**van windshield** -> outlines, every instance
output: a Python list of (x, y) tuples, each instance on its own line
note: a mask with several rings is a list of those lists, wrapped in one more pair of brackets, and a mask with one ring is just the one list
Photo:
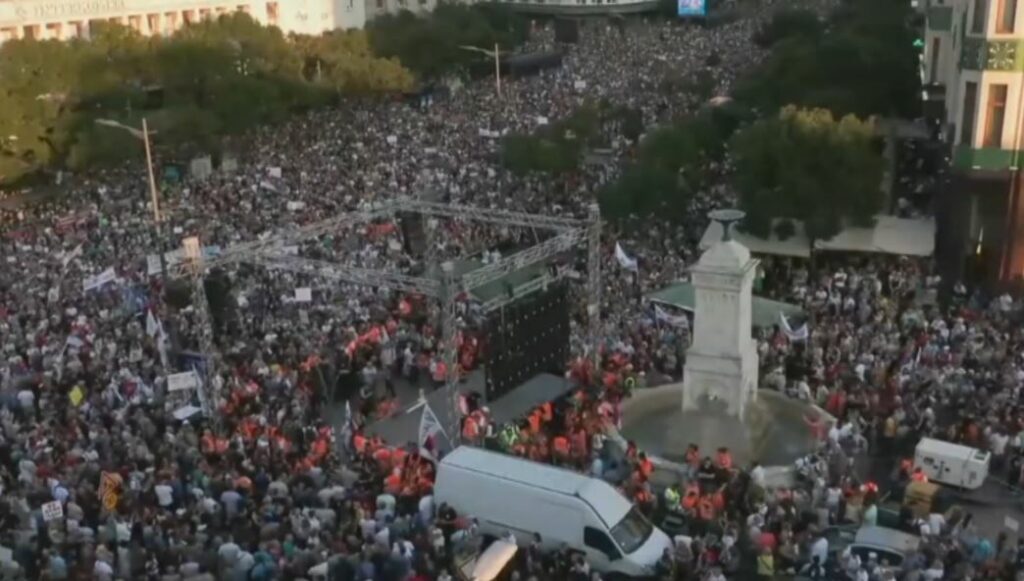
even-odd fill
[(634, 505), (620, 522), (611, 528), (611, 534), (614, 540), (625, 554), (631, 554), (642, 546), (651, 535), (653, 531), (653, 526), (640, 512)]

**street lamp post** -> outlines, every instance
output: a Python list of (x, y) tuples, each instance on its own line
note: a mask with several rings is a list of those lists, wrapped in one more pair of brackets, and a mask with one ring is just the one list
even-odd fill
[(501, 85), (500, 62), (500, 48), (498, 43), (495, 43), (493, 51), (474, 46), (459, 46), (459, 48), (464, 50), (481, 53), (489, 57), (493, 57), (495, 65), (495, 79), (496, 93), (499, 98), (501, 97)]
[(108, 119), (96, 119), (95, 124), (120, 129), (127, 132), (143, 142), (145, 154), (149, 189), (153, 214), (153, 222), (157, 240), (157, 250), (160, 262), (161, 276), (166, 279), (167, 271), (165, 258), (161, 243), (163, 239), (162, 230), (162, 218), (159, 195), (156, 182), (152, 159), (150, 139), (150, 134), (146, 118), (142, 118), (142, 130)]

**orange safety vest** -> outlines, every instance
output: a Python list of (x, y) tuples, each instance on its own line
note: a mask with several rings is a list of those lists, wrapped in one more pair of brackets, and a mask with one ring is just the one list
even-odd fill
[(383, 467), (390, 466), (391, 462), (391, 450), (386, 447), (381, 447), (373, 453), (373, 458), (377, 461), (379, 466)]
[(553, 446), (555, 453), (561, 456), (568, 456), (570, 449), (569, 440), (563, 436), (559, 435), (554, 438), (553, 442)]
[(536, 410), (528, 417), (529, 426), (531, 433), (536, 433), (540, 431), (541, 423), (541, 413)]
[(479, 427), (476, 420), (471, 416), (465, 418), (462, 432), (463, 438), (472, 440), (477, 438), (479, 433)]
[(646, 479), (649, 479), (653, 472), (654, 468), (652, 461), (647, 457), (640, 462), (639, 467), (640, 474)]
[(549, 402), (545, 402), (541, 407), (542, 416), (542, 420), (544, 423), (548, 423), (552, 421), (553, 417), (553, 405)]
[(356, 434), (353, 438), (353, 446), (358, 454), (362, 454), (366, 450), (367, 442), (367, 438), (360, 434)]
[(328, 453), (329, 449), (327, 441), (321, 438), (316, 440), (313, 445), (313, 452), (312, 456), (318, 460), (324, 458)]
[(401, 467), (403, 464), (408, 454), (403, 448), (397, 448), (393, 451), (391, 460), (394, 467)]
[(446, 364), (442, 361), (438, 361), (434, 372), (433, 377), (434, 381), (441, 382), (446, 380), (447, 376), (447, 368)]
[(400, 472), (393, 472), (385, 478), (385, 488), (389, 493), (397, 495), (401, 490), (401, 476)]
[(694, 509), (697, 505), (699, 498), (699, 493), (692, 491), (688, 491), (686, 495), (682, 499), (681, 503), (683, 508), (689, 511)]

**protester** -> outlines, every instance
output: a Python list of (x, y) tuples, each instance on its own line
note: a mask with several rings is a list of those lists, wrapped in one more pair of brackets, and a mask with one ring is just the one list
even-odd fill
[[(433, 503), (433, 453), (370, 437), (365, 425), (396, 410), (398, 381), (433, 390), (445, 375), (437, 308), (422, 297), (244, 265), (226, 266), (207, 282), (219, 358), (208, 378), (201, 313), (160, 272), (178, 259), (148, 260), (195, 235), (211, 254), (285, 229), (372, 207), (374, 201), (438, 190), (446, 201), (584, 218), (595, 190), (614, 179), (630, 148), (617, 139), (610, 160), (586, 167), (571, 185), (557, 189), (536, 176), (514, 176), (496, 163), (496, 132), (535, 130), (541, 119), (562, 119), (585, 102), (606, 101), (640, 109), (649, 128), (697, 105), (661, 89), (666, 76), (695, 73), (715, 54), (715, 94), (727, 94), (741, 70), (764, 55), (750, 40), (763, 12), (717, 26), (637, 21), (617, 27), (589, 24), (559, 69), (505, 82), (500, 100), (489, 83), (473, 83), (422, 108), (399, 102), (353, 102), (258, 131), (238, 143), (239, 170), (162, 188), (163, 222), (155, 229), (138, 163), (66, 180), (66, 197), (0, 213), (0, 347), (4, 354), (0, 374), (0, 532), (3, 572), (13, 578), (166, 579), (452, 579), (451, 558), (461, 543), (475, 542), (473, 517)], [(816, 578), (828, 559), (827, 541), (815, 531), (842, 518), (858, 483), (828, 460), (881, 447), (893, 457), (922, 435), (939, 435), (990, 450), (1018, 482), (1024, 422), (1013, 405), (1022, 380), (1019, 305), (1008, 296), (987, 304), (976, 294), (945, 310), (922, 300), (937, 284), (928, 264), (908, 259), (821, 260), (812, 276), (805, 265), (765, 261), (764, 294), (798, 303), (808, 313), (812, 333), (796, 342), (781, 329), (764, 329), (757, 339), (763, 370), (803, 399), (815, 401), (842, 421), (807, 468), (806, 488), (771, 490), (761, 467), (739, 470), (727, 450), (687, 450), (690, 475), (670, 492), (654, 485), (655, 463), (638, 449), (617, 456), (602, 432), (620, 421), (622, 402), (636, 389), (681, 377), (689, 335), (683, 319), (661, 317), (637, 297), (683, 277), (695, 259), (708, 210), (736, 203), (723, 178), (674, 222), (655, 222), (628, 237), (612, 230), (603, 242), (601, 369), (593, 369), (583, 338), (585, 308), (574, 308), (570, 377), (578, 389), (508, 425), (495, 427), (485, 406), (469, 402), (461, 435), (477, 444), (494, 438), (507, 452), (589, 473), (614, 483), (652, 519), (673, 512), (685, 531), (658, 569), (669, 579), (763, 578), (802, 568)], [(393, 217), (344, 228), (280, 252), (375, 269), (417, 268)], [(964, 520), (937, 524), (927, 541), (938, 548), (916, 567), (926, 579), (957, 569), (1009, 566), (1020, 550), (994, 550)], [(437, 223), (435, 257), (488, 260), (535, 241), (531, 230), (505, 231), (448, 220)], [(520, 538), (523, 579), (601, 578), (585, 560), (567, 550), (544, 555)], [(473, 304), (460, 303), (457, 373), (470, 374), (481, 358), (483, 336)], [(324, 418), (335, 397), (349, 401), (340, 437)], [(181, 387), (166, 377), (193, 369), (211, 385)], [(636, 259), (636, 269), (621, 269), (614, 250), (619, 243)], [(550, 48), (554, 34), (538, 28), (528, 49)], [(802, 510), (824, 508), (824, 523), (807, 523)], [(715, 178), (727, 177), (727, 165), (708, 169)]]

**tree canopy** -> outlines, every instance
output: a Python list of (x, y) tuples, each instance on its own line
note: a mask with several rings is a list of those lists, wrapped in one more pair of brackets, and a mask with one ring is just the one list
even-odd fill
[(820, 23), (811, 15), (798, 11), (785, 11), (777, 14), (757, 35), (757, 41), (773, 47), (769, 58), (737, 86), (736, 97), (769, 114), (788, 104), (811, 108), (824, 107), (839, 115), (854, 114), (863, 117), (874, 115), (916, 117), (920, 106), (919, 99), (918, 51), (914, 46), (915, 30), (910, 26), (912, 11), (908, 0), (865, 0), (843, 5), (828, 22)]
[(510, 11), (508, 7), (495, 3), (486, 3), (470, 6), (462, 4), (443, 2), (429, 14), (417, 15), (407, 11), (382, 16), (373, 20), (368, 26), (370, 44), (377, 55), (394, 58), (422, 77), (432, 78), (466, 68), (484, 58), (481, 54), (459, 47), (476, 47), (491, 51), (496, 43), (504, 50), (510, 50), (526, 40), (528, 32), (526, 20)]
[(413, 74), (394, 59), (378, 57), (372, 50), (368, 36), (362, 31), (334, 31), (318, 37), (285, 36), (275, 27), (264, 27), (242, 12), (188, 25), (169, 37), (143, 37), (125, 26), (93, 22), (89, 40), (54, 41), (13, 40), (0, 45), (0, 182), (8, 182), (54, 165), (80, 168), (110, 160), (119, 160), (137, 144), (127, 132), (96, 125), (95, 119), (108, 119), (138, 127), (144, 115), (158, 134), (158, 147), (187, 153), (191, 150), (210, 151), (216, 148), (222, 135), (244, 131), (257, 125), (279, 121), (294, 112), (332, 102), (340, 95), (406, 91), (414, 85)]
[(766, 237), (770, 234), (773, 222), (777, 218), (802, 220), (811, 239), (830, 239), (846, 225), (870, 227), (885, 201), (881, 186), (884, 164), (872, 121), (864, 121), (850, 115), (837, 119), (830, 111), (823, 109), (806, 110), (787, 105), (777, 116), (757, 121), (734, 135), (732, 148), (736, 169), (735, 176), (741, 207), (747, 214), (742, 228), (758, 236)]
[(720, 161), (724, 155), (726, 142), (745, 116), (745, 112), (727, 107), (707, 107), (696, 114), (680, 122), (653, 130), (640, 141), (636, 160), (624, 169), (618, 180), (599, 192), (598, 197), (605, 219), (619, 220), (632, 216), (646, 218), (656, 216), (669, 219), (684, 217), (687, 205), (695, 192), (707, 185), (713, 177), (708, 170), (712, 162)]

